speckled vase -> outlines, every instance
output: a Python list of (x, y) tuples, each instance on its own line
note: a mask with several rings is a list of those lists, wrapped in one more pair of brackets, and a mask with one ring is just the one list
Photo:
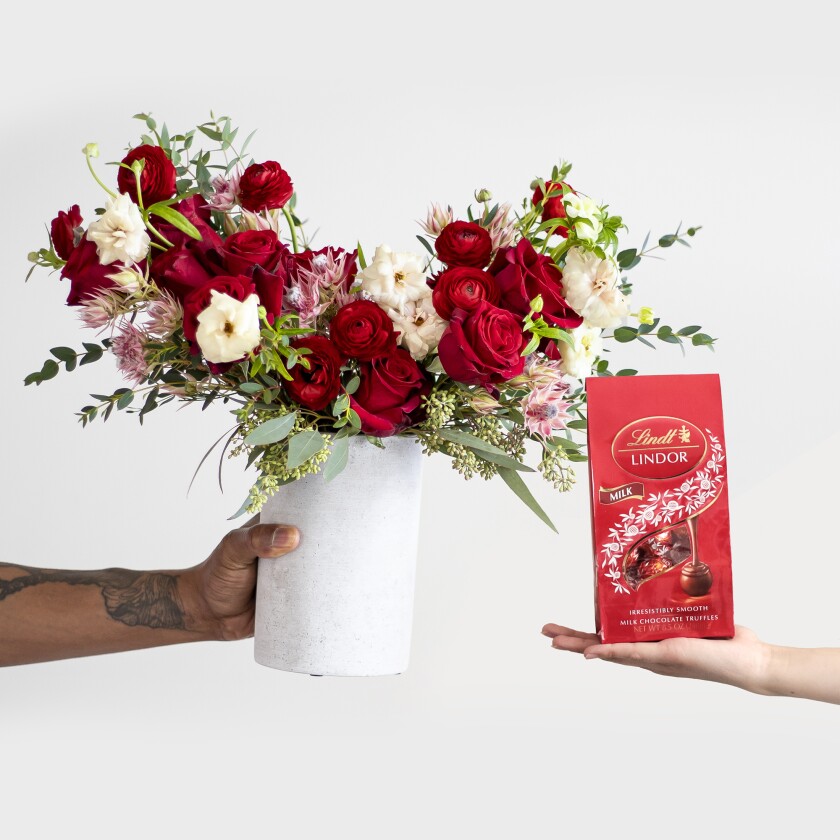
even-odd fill
[(256, 600), (255, 660), (262, 665), (281, 670), (322, 676), (384, 676), (405, 672), (410, 654), (423, 454), (414, 436), (384, 439), (384, 451), (361, 438), (350, 439), (348, 466), (329, 483), (319, 473), (285, 486), (266, 503), (260, 521), (295, 524), (301, 532), (300, 546), (286, 557), (260, 560)]

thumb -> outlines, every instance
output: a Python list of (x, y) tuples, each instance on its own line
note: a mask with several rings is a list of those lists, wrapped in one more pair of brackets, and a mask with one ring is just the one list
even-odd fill
[(223, 539), (219, 547), (223, 565), (231, 569), (242, 569), (251, 566), (257, 557), (279, 557), (295, 549), (300, 542), (300, 533), (295, 526), (283, 524), (257, 524), (252, 526), (240, 528), (230, 532)]

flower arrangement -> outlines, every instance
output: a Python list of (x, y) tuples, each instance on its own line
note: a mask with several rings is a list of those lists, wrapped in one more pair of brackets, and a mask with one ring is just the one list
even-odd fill
[(95, 172), (96, 144), (83, 148), (90, 172), (106, 193), (105, 205), (86, 226), (77, 204), (51, 220), (49, 246), (28, 255), (33, 265), (57, 270), (70, 287), (67, 302), (101, 339), (83, 343), (83, 351), (61, 346), (24, 383), (37, 384), (112, 353), (128, 386), (98, 395), (78, 413), (83, 425), (121, 410), (142, 419), (158, 406), (174, 401), (229, 404), (236, 421), (221, 452), (244, 453), (260, 473), (239, 513), (256, 510), (283, 484), (322, 470), (329, 481), (346, 465), (350, 438), (362, 436), (374, 446), (390, 435), (414, 435), (425, 452), (446, 454), (464, 478), (500, 476), (548, 525), (552, 524), (523, 481), (528, 440), (538, 447), (537, 471), (558, 490), (568, 490), (574, 482), (573, 463), (585, 460), (580, 432), (586, 428), (584, 377), (635, 374), (631, 369), (610, 370), (608, 342), (642, 341), (712, 346), (715, 340), (694, 325), (675, 330), (661, 323), (646, 306), (633, 311), (626, 274), (657, 249), (688, 243), (698, 227), (662, 236), (653, 246), (618, 250), (622, 219), (568, 183), (570, 164), (555, 165), (548, 178), (537, 178), (517, 212), (482, 188), (461, 219), (447, 206), (433, 204), (422, 224), (423, 254), (396, 252), (380, 244), (368, 262), (360, 244), (353, 250), (328, 245), (315, 251), (299, 213), (292, 179), (277, 161), (254, 162), (247, 153), (253, 133), (238, 148), (231, 119), (214, 117), (186, 133), (172, 134), (147, 114), (137, 114), (147, 130), (117, 165), (116, 182), (109, 185)]

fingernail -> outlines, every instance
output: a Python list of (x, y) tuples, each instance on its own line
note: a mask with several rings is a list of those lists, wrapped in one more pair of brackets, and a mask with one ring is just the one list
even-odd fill
[(598, 658), (597, 654), (588, 652), (584, 652), (584, 658), (588, 660), (594, 659)]
[(296, 528), (292, 526), (282, 525), (275, 529), (272, 536), (271, 543), (272, 547), (277, 548), (292, 548), (297, 544), (298, 538), (298, 532)]

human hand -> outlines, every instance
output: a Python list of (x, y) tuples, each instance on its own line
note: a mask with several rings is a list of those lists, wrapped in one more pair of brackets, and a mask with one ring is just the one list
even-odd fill
[(719, 640), (688, 638), (673, 638), (655, 642), (601, 644), (598, 636), (553, 624), (546, 624), (542, 631), (543, 635), (551, 637), (553, 648), (582, 654), (586, 659), (599, 659), (642, 668), (661, 675), (708, 680), (732, 685), (757, 693), (766, 694), (771, 648), (759, 640), (753, 632), (743, 627), (738, 627), (732, 640)]
[(178, 587), (190, 625), (212, 638), (227, 641), (239, 640), (252, 636), (254, 631), (255, 596), (258, 557), (275, 558), (285, 555), (299, 546), (300, 534), (293, 525), (258, 524), (259, 517), (255, 516), (242, 527), (228, 533), (204, 562), (180, 574)]

